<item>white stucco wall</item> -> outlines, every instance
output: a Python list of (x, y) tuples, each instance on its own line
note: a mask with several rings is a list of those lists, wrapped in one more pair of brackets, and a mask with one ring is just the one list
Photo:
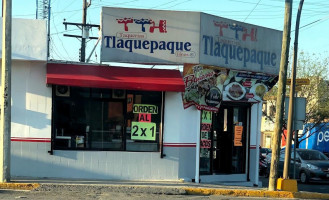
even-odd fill
[(173, 92), (167, 92), (165, 102), (165, 115), (164, 122), (165, 120), (164, 131), (164, 143), (180, 143), (178, 144), (187, 143), (196, 143), (196, 137), (197, 137), (196, 133), (197, 123), (200, 116), (197, 111), (197, 109), (193, 106), (189, 108), (184, 110), (183, 105), (181, 93)]
[[(47, 37), (46, 20), (18, 19), (12, 19), (12, 60), (38, 61), (36, 60), (43, 61), (47, 61)], [(1, 36), (2, 34), (2, 19), (1, 17), (0, 26)], [(2, 40), (0, 40), (0, 49), (2, 49)], [(2, 54), (0, 52), (0, 58), (2, 58)]]
[(52, 104), (51, 87), (47, 87), (45, 82), (46, 76), (46, 62), (26, 61), (13, 61), (12, 68), (12, 124), (12, 128), (11, 137), (34, 138), (51, 138), (51, 110)]
[(164, 129), (164, 153), (166, 157), (170, 159), (177, 160), (178, 166), (178, 177), (185, 180), (190, 181), (195, 178), (196, 160), (196, 146), (197, 134), (199, 133), (198, 126), (200, 115), (196, 108), (193, 106), (189, 108), (185, 109), (183, 108), (182, 95), (181, 93), (173, 92), (166, 92), (165, 104)]
[(259, 181), (258, 171), (259, 167), (259, 156), (260, 134), (261, 125), (262, 109), (262, 102), (258, 103), (251, 106), (251, 112), (250, 133), (250, 161), (249, 165), (250, 171), (250, 175), (249, 175), (251, 182), (252, 182), (256, 185), (262, 184)]

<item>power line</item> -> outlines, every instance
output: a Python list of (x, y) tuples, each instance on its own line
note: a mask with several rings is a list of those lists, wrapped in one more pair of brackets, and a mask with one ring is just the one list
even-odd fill
[[(56, 35), (61, 43), (61, 44), (69, 59), (72, 60), (67, 51), (64, 45), (62, 40), (61, 39), (58, 35)], [(57, 32), (58, 32), (57, 28), (55, 25), (54, 27), (56, 31)], [(53, 24), (55, 24), (54, 19), (54, 17), (52, 21), (53, 21)]]
[(163, 4), (161, 4), (157, 6), (152, 7), (149, 9), (157, 8), (174, 2), (177, 0), (173, 0), (168, 2), (167, 2)]
[(187, 2), (191, 1), (192, 0), (188, 0), (181, 2), (171, 6), (163, 8), (166, 9), (171, 8), (176, 6), (179, 5), (180, 5)]
[(243, 22), (245, 22), (250, 15), (256, 8), (260, 2), (262, 0), (259, 0), (257, 4), (255, 6), (247, 16), (244, 20)]
[[(314, 24), (319, 22), (324, 21), (329, 19), (329, 15), (325, 17), (314, 21), (305, 25), (302, 26), (298, 29), (301, 29)], [(296, 30), (291, 31), (293, 32)]]

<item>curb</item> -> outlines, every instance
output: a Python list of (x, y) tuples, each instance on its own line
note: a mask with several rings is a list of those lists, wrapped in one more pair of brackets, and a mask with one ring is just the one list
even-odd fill
[(0, 183), (0, 189), (6, 189), (23, 190), (32, 190), (37, 188), (40, 187), (40, 184), (36, 183)]
[[(329, 194), (318, 193), (308, 192), (300, 192), (278, 191), (269, 191), (265, 189), (256, 190), (252, 189), (226, 189), (206, 188), (178, 187), (149, 186), (145, 185), (143, 186), (135, 185), (112, 185), (109, 187), (109, 185), (97, 185), (57, 184), (50, 184), (28, 183), (0, 183), (0, 189), (25, 190), (42, 190), (59, 189), (62, 187), (66, 187), (69, 185), (75, 187), (87, 187), (108, 188), (114, 189), (119, 192), (124, 188), (128, 188), (131, 192), (136, 193), (146, 193), (167, 194), (176, 195), (174, 194), (187, 195), (215, 195), (232, 196), (255, 197), (280, 198), (289, 198), (312, 199), (329, 199)], [(152, 189), (147, 191), (147, 188)], [(49, 189), (48, 187), (52, 185)]]
[(313, 199), (329, 199), (329, 194), (316, 193), (308, 192), (299, 192), (277, 191), (257, 190), (225, 189), (218, 189), (196, 188), (183, 188), (189, 196), (190, 195), (215, 195), (236, 196), (255, 197), (259, 197), (280, 198), (292, 198)]

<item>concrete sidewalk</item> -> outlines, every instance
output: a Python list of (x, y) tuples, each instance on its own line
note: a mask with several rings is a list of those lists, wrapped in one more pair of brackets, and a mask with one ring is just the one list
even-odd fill
[(96, 189), (101, 191), (109, 190), (113, 192), (138, 193), (160, 194), (181, 195), (219, 195), (232, 196), (255, 197), (282, 198), (318, 199), (329, 199), (329, 194), (306, 192), (267, 191), (266, 188), (238, 186), (228, 185), (224, 183), (202, 183), (198, 184), (189, 182), (177, 181), (112, 181), (96, 180), (97, 181), (84, 180), (48, 179), (26, 179), (22, 180), (16, 179), (9, 183), (0, 183), (0, 189), (29, 190), (46, 191), (66, 189), (73, 191)]

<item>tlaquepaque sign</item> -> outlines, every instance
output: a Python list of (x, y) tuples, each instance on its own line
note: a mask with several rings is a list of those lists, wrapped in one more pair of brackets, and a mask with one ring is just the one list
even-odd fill
[(282, 33), (283, 32), (275, 30), (249, 24), (237, 21), (201, 13), (200, 48), (200, 58), (199, 63), (218, 66), (236, 70), (258, 72), (275, 75), (278, 75), (281, 55)]
[(121, 62), (155, 64), (173, 64), (196, 63), (207, 65), (220, 66), (230, 69), (275, 75), (278, 75), (281, 53), (282, 35), (282, 31), (275, 30), (232, 20), (198, 12), (171, 11), (118, 8), (102, 7), (101, 26), (102, 35), (101, 50), (101, 62)]
[(199, 52), (199, 33), (200, 15), (196, 12), (188, 12), (166, 11), (155, 10), (135, 9), (117, 8), (103, 7), (101, 20), (102, 34), (101, 61), (118, 62), (147, 63), (197, 63)]

